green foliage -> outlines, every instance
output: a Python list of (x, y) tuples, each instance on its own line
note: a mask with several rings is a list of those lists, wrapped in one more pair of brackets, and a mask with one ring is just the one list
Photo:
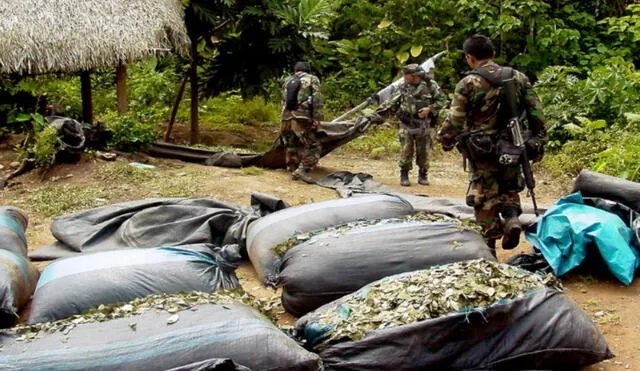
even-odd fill
[(156, 125), (157, 113), (151, 110), (132, 112), (119, 116), (114, 114), (108, 115), (105, 120), (108, 128), (113, 132), (113, 136), (109, 144), (111, 147), (126, 151), (136, 151), (153, 142), (159, 138), (159, 129)]
[[(216, 129), (229, 129), (242, 131), (246, 129), (246, 125), (255, 126), (273, 126), (279, 124), (280, 106), (279, 102), (271, 102), (267, 103), (262, 97), (255, 97), (244, 99), (239, 95), (237, 91), (222, 93), (216, 97), (208, 99), (201, 103), (199, 111), (201, 124), (202, 126)], [(183, 105), (178, 115), (178, 120), (187, 121), (189, 118), (189, 114), (188, 107)]]
[(347, 144), (340, 150), (347, 152), (353, 152), (364, 153), (370, 156), (371, 158), (376, 159), (399, 154), (401, 148), (398, 139), (397, 129), (385, 124), (370, 129), (367, 133)]
[(56, 154), (61, 148), (61, 143), (56, 128), (52, 126), (48, 126), (43, 129), (35, 133), (35, 139), (31, 145), (27, 149), (28, 160), (34, 162), (37, 167), (46, 167), (51, 165), (54, 163)]

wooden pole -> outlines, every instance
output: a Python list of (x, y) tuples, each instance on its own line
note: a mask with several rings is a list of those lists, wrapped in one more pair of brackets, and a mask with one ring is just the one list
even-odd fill
[(117, 110), (118, 114), (122, 114), (126, 113), (128, 109), (127, 92), (127, 86), (126, 82), (127, 78), (127, 65), (121, 61), (118, 65), (116, 69), (116, 80), (117, 102)]
[(84, 122), (89, 123), (93, 123), (94, 118), (93, 115), (92, 90), (91, 87), (91, 72), (88, 70), (82, 71), (80, 76), (81, 80), (81, 93), (82, 97), (83, 117)]
[(180, 103), (182, 99), (185, 88), (190, 76), (190, 71), (188, 71), (183, 78), (181, 85), (178, 91), (176, 99), (173, 106), (171, 116), (165, 133), (163, 139), (165, 142), (169, 142), (170, 135), (176, 118)]
[(198, 107), (199, 106), (198, 95), (198, 78), (197, 69), (198, 61), (197, 38), (192, 38), (191, 49), (191, 66), (190, 70), (191, 90), (191, 117), (190, 140), (190, 144), (196, 144), (199, 139)]

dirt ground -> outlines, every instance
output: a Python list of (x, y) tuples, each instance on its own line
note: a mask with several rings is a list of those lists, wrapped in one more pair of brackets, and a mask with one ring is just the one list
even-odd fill
[[(179, 191), (194, 197), (209, 197), (248, 206), (251, 191), (258, 191), (276, 195), (293, 205), (336, 198), (337, 194), (332, 190), (292, 181), (284, 170), (247, 170), (209, 167), (163, 159), (154, 159), (140, 156), (132, 158), (120, 158), (116, 161), (123, 167), (132, 161), (147, 162), (156, 166), (154, 176), (180, 183), (184, 178), (184, 185)], [(99, 187), (107, 196), (96, 198), (99, 205), (108, 204), (143, 198), (164, 196), (162, 184), (140, 182), (130, 186), (118, 178), (111, 182), (103, 177), (114, 163), (88, 156), (78, 164), (59, 165), (45, 173), (35, 171), (15, 179), (5, 191), (0, 191), (0, 205), (16, 205), (26, 211), (30, 219), (27, 235), (30, 251), (54, 241), (49, 230), (52, 216), (38, 215), (34, 195), (45, 187), (58, 186), (68, 186), (75, 190)], [(565, 279), (567, 294), (583, 307), (598, 325), (616, 356), (611, 360), (589, 367), (584, 370), (640, 370), (640, 284), (637, 280), (628, 288), (615, 281), (582, 276)], [(416, 184), (416, 173), (412, 174), (412, 187), (402, 189), (424, 195), (463, 198), (467, 189), (466, 176), (462, 170), (460, 160), (454, 155), (436, 154), (430, 173), (431, 186), (420, 186)], [(368, 172), (379, 182), (398, 187), (398, 173), (395, 159), (373, 160), (345, 154), (332, 154), (323, 159), (320, 167), (312, 174), (317, 177), (336, 171)], [(539, 205), (551, 204), (570, 189), (570, 179), (552, 179), (540, 174), (538, 178), (537, 194)], [(238, 275), (247, 291), (259, 297), (273, 296), (278, 294), (260, 285), (250, 264), (244, 262), (238, 270)], [(0, 143), (0, 176), (5, 176), (12, 168), (11, 164), (17, 158), (9, 143)], [(530, 249), (530, 245), (524, 240), (517, 249), (510, 251), (498, 250), (498, 257), (502, 262), (513, 255)], [(292, 323), (294, 318), (284, 315), (280, 323)], [(523, 196), (523, 204), (531, 201)]]

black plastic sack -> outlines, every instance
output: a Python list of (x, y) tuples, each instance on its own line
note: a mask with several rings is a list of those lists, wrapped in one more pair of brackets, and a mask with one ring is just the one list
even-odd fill
[(243, 207), (229, 203), (205, 198), (162, 198), (131, 201), (82, 211), (54, 218), (51, 225), (51, 231), (57, 241), (50, 245), (45, 246), (30, 254), (32, 260), (50, 260), (86, 252), (106, 251), (127, 248), (151, 248), (161, 246), (180, 246), (201, 243), (211, 243), (217, 245), (238, 244), (243, 248), (245, 244), (247, 226), (253, 221), (271, 212), (287, 207), (283, 201), (273, 196), (252, 192), (251, 197), (251, 207)]
[(35, 266), (28, 260), (24, 257), (13, 252), (0, 249), (0, 327), (3, 328), (9, 327), (15, 324), (19, 317), (19, 312), (29, 301), (36, 287), (39, 276), (39, 272)]
[(367, 220), (393, 218), (413, 214), (414, 210), (410, 204), (400, 197), (382, 194), (375, 195), (325, 201), (293, 207), (273, 213), (256, 221), (249, 226), (247, 233), (247, 249), (248, 255), (261, 281), (267, 284), (275, 283), (277, 271), (278, 260), (272, 251), (273, 248), (300, 233), (322, 230), (331, 226), (344, 224), (359, 220)]
[(28, 225), (28, 218), (20, 209), (10, 206), (2, 206), (0, 209), (0, 249), (10, 251), (16, 254), (26, 257), (28, 252), (27, 241), (25, 235), (25, 231)]
[(319, 234), (287, 251), (284, 256), (278, 279), (278, 285), (283, 287), (282, 300), (284, 308), (294, 315), (299, 316), (352, 292), (372, 282), (390, 275), (428, 268), (432, 266), (482, 258), (495, 261), (481, 234), (468, 230), (458, 230), (456, 223), (426, 222), (401, 222), (397, 220), (350, 230), (343, 234), (330, 231)]
[(100, 305), (127, 301), (153, 294), (170, 294), (185, 291), (211, 292), (223, 289), (234, 289), (240, 286), (234, 271), (240, 259), (238, 245), (230, 245), (220, 248), (205, 244), (177, 247), (167, 247), (147, 249), (136, 249), (102, 252), (58, 260), (47, 266), (43, 272), (34, 294), (28, 322), (32, 324), (62, 319)]
[[(407, 325), (372, 331), (363, 339), (335, 344), (319, 353), (327, 370), (511, 370), (553, 370), (578, 369), (613, 357), (605, 340), (587, 314), (563, 294), (553, 289), (541, 289), (521, 298), (468, 312), (452, 314), (435, 319), (417, 322)], [(296, 322), (295, 333), (300, 339), (311, 340), (318, 335), (316, 319), (319, 314), (335, 309), (342, 300), (338, 300), (303, 317)]]
[[(15, 342), (16, 334), (6, 333), (0, 335), (0, 342), (3, 350), (0, 354), (0, 369), (23, 370), (49, 369), (62, 370), (165, 370), (188, 365), (217, 358), (230, 359), (253, 370), (318, 370), (322, 368), (318, 356), (305, 350), (273, 325), (269, 320), (251, 308), (241, 304), (218, 305), (205, 304), (177, 313), (178, 321), (169, 325), (167, 321), (172, 314), (165, 312), (148, 311), (140, 315), (103, 322), (79, 324), (68, 333), (52, 333), (28, 342)], [(135, 322), (135, 330), (130, 326)]]
[(584, 197), (596, 197), (619, 202), (633, 209), (640, 213), (640, 184), (638, 183), (607, 175), (587, 170), (582, 170), (574, 182), (573, 192), (580, 191)]

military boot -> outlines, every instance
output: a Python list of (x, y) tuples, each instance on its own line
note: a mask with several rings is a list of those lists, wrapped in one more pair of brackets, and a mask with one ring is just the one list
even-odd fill
[(427, 170), (424, 168), (420, 168), (419, 171), (418, 183), (422, 185), (429, 185)]
[(400, 175), (400, 184), (403, 186), (410, 186), (408, 171), (409, 170), (401, 170)]
[(310, 184), (314, 184), (316, 183), (314, 179), (309, 175), (307, 170), (306, 169), (302, 167), (298, 167), (298, 169), (293, 172), (292, 175), (292, 179), (295, 180), (302, 180), (307, 183)]
[(505, 219), (503, 230), (502, 247), (503, 249), (508, 250), (512, 249), (518, 246), (522, 229), (522, 224), (519, 219), (517, 210), (509, 208), (511, 209), (505, 209), (502, 214)]

